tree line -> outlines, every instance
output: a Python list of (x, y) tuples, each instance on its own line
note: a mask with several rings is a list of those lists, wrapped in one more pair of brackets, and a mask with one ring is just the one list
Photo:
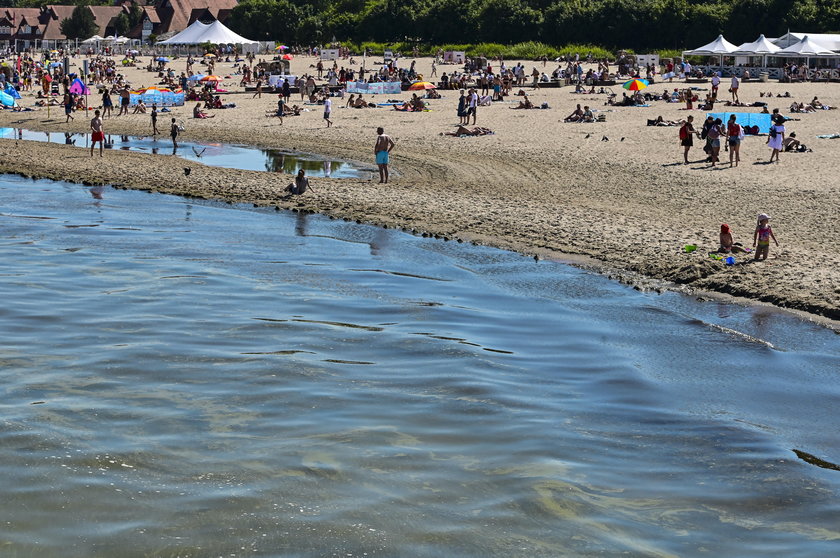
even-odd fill
[(226, 23), (237, 32), (254, 40), (273, 40), (302, 45), (329, 43), (333, 37), (340, 41), (412, 42), (421, 45), (461, 44), (486, 42), (510, 44), (538, 40), (549, 45), (594, 44), (613, 49), (626, 48), (640, 52), (645, 50), (693, 48), (711, 41), (720, 33), (736, 44), (754, 40), (762, 33), (769, 37), (780, 36), (788, 30), (824, 33), (840, 30), (840, 2), (816, 0), (522, 0), (241, 0)]
[[(236, 32), (255, 40), (273, 40), (305, 46), (329, 43), (333, 38), (359, 45), (367, 40), (382, 43), (410, 43), (427, 52), (431, 45), (492, 43), (509, 44), (537, 42), (552, 46), (575, 44), (599, 45), (608, 49), (629, 49), (638, 52), (663, 49), (693, 48), (712, 40), (720, 33), (735, 44), (754, 40), (761, 32), (768, 37), (780, 36), (788, 30), (816, 33), (840, 32), (840, 2), (821, 0), (241, 0), (226, 23)], [(108, 5), (113, 0), (0, 0), (0, 6), (35, 7), (49, 4)], [(82, 35), (90, 29), (88, 18), (80, 13), (70, 28), (74, 35)], [(134, 24), (135, 13), (119, 18), (120, 30)]]

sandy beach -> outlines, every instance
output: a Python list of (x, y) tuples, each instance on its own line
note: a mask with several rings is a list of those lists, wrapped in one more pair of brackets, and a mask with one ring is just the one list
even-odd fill
[[(521, 97), (479, 108), (477, 124), (494, 130), (494, 135), (462, 138), (440, 135), (456, 127), (457, 91), (442, 91), (442, 99), (429, 101), (430, 112), (406, 113), (384, 108), (350, 110), (334, 99), (333, 127), (325, 127), (320, 106), (305, 106), (310, 111), (283, 121), (264, 116), (276, 106), (277, 95), (244, 93), (229, 63), (219, 63), (215, 73), (232, 77), (222, 83), (224, 101), (236, 103), (237, 108), (213, 111), (215, 119), (190, 119), (193, 104), (175, 108), (172, 115), (187, 121), (183, 138), (294, 149), (373, 164), (373, 145), (379, 125), (397, 141), (392, 157), (393, 181), (383, 186), (377, 179), (312, 179), (316, 190), (287, 200), (281, 191), (292, 177), (270, 173), (208, 167), (169, 156), (116, 151), (92, 158), (81, 148), (6, 139), (0, 141), (0, 171), (30, 175), (309, 211), (458, 240), (485, 243), (545, 258), (572, 260), (649, 289), (673, 288), (724, 293), (840, 321), (840, 256), (829, 246), (840, 231), (840, 181), (835, 170), (840, 154), (840, 140), (818, 139), (816, 135), (840, 133), (840, 110), (824, 110), (809, 114), (788, 114), (792, 100), (807, 102), (817, 95), (824, 104), (840, 106), (840, 84), (745, 83), (739, 90), (742, 102), (765, 101), (794, 119), (785, 126), (813, 151), (781, 154), (780, 163), (769, 165), (766, 137), (747, 137), (741, 148), (741, 166), (729, 169), (728, 154), (721, 150), (722, 166), (711, 168), (696, 139), (689, 165), (683, 165), (677, 127), (647, 127), (647, 119), (679, 120), (693, 113), (698, 130), (705, 113), (683, 110), (684, 104), (655, 101), (651, 107), (605, 107), (606, 95), (573, 94), (573, 88), (525, 89), (535, 106), (548, 102), (547, 110), (510, 110)], [(752, 257), (736, 256), (739, 264), (729, 267), (707, 255), (717, 248), (720, 223), (730, 224), (736, 241), (750, 247), (757, 213), (768, 213), (780, 247), (772, 246), (767, 262), (747, 263)], [(2, 111), (0, 126), (59, 132), (88, 130), (88, 116), (80, 113), (67, 125), (61, 106), (29, 112)], [(106, 133), (149, 135), (149, 114), (105, 119)], [(580, 124), (562, 122), (578, 102), (606, 115), (606, 122)], [(133, 67), (125, 73), (133, 87), (158, 83), (157, 74)], [(292, 74), (308, 73), (316, 59), (298, 56), (292, 63)], [(670, 84), (652, 84), (651, 93), (686, 85), (676, 80)], [(417, 59), (418, 72), (428, 76), (431, 59)], [(21, 106), (33, 107), (34, 95), (24, 92)], [(185, 58), (171, 63), (178, 74), (185, 69)], [(161, 114), (159, 127), (165, 127), (171, 114)], [(682, 252), (686, 244), (698, 245), (693, 253)], [(759, 112), (760, 108), (740, 107), (738, 112)], [(438, 74), (458, 68), (438, 65)], [(772, 92), (773, 99), (759, 98), (759, 92)], [(184, 176), (183, 167), (193, 168), (189, 177)], [(788, 91), (792, 98), (775, 98)], [(409, 99), (407, 92), (392, 98)]]

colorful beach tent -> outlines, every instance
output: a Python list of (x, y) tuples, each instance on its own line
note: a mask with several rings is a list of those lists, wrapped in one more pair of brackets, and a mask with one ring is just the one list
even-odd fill
[(5, 90), (5, 93), (15, 99), (20, 99), (21, 97), (19, 93), (11, 83), (7, 82)]
[(72, 83), (69, 89), (71, 93), (79, 95), (90, 95), (90, 91), (88, 87), (82, 82), (80, 78), (76, 78)]
[(0, 104), (7, 107), (13, 107), (17, 106), (16, 100), (12, 96), (7, 93), (0, 91)]

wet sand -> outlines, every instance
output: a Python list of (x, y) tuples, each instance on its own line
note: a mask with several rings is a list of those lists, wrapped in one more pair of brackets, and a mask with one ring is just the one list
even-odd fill
[[(659, 102), (650, 107), (606, 107), (606, 95), (573, 94), (571, 88), (525, 89), (536, 106), (548, 102), (548, 110), (510, 110), (521, 97), (479, 108), (477, 124), (496, 131), (492, 136), (458, 138), (439, 135), (456, 127), (457, 91), (442, 91), (443, 99), (429, 101), (431, 112), (405, 113), (387, 109), (345, 109), (334, 99), (333, 127), (326, 129), (320, 106), (306, 106), (310, 112), (280, 121), (263, 115), (275, 108), (277, 95), (242, 93), (237, 75), (224, 82), (224, 102), (235, 102), (238, 108), (215, 111), (213, 120), (190, 119), (193, 103), (159, 116), (159, 128), (167, 129), (171, 115), (187, 122), (183, 139), (241, 143), (319, 153), (372, 165), (376, 126), (383, 126), (396, 142), (391, 168), (398, 174), (389, 185), (378, 185), (378, 179), (313, 179), (314, 191), (288, 200), (281, 192), (292, 176), (209, 167), (168, 156), (113, 151), (91, 158), (79, 147), (0, 140), (0, 171), (46, 177), (310, 211), (460, 240), (485, 243), (543, 257), (576, 260), (646, 288), (675, 288), (726, 293), (840, 321), (840, 277), (837, 252), (829, 246), (840, 229), (840, 182), (835, 173), (840, 141), (814, 137), (818, 134), (840, 133), (840, 110), (788, 115), (800, 119), (786, 125), (813, 153), (781, 154), (781, 164), (767, 165), (766, 137), (747, 137), (741, 147), (741, 166), (731, 169), (722, 150), (723, 166), (711, 168), (696, 140), (689, 165), (683, 165), (677, 127), (646, 127), (646, 121), (660, 115), (673, 121), (693, 113), (698, 129), (704, 113), (679, 109), (684, 105)], [(736, 256), (739, 265), (726, 266), (707, 257), (717, 246), (720, 223), (729, 223), (737, 241), (750, 246), (757, 213), (767, 212), (782, 248), (772, 247), (767, 262), (749, 263), (751, 257)], [(763, 101), (758, 92), (791, 93), (792, 98), (770, 98), (770, 108), (780, 108), (785, 115), (791, 100), (810, 101), (816, 94), (824, 104), (840, 105), (840, 84), (747, 83), (741, 86), (742, 102)], [(59, 132), (88, 130), (87, 117), (77, 112), (75, 121), (65, 125), (62, 107), (32, 112), (0, 114), (0, 125)], [(148, 114), (105, 119), (106, 133), (150, 134)], [(606, 123), (581, 124), (562, 122), (578, 102), (606, 114)], [(156, 84), (156, 74), (129, 68), (127, 75), (134, 86)], [(293, 61), (292, 73), (305, 73), (316, 60), (302, 56)], [(652, 84), (652, 93), (686, 84)], [(418, 59), (418, 71), (428, 73), (430, 59)], [(222, 63), (215, 73), (231, 76), (230, 65)], [(32, 106), (35, 98), (25, 92), (21, 105)], [(682, 253), (686, 243), (699, 246), (695, 253)], [(172, 66), (179, 72), (186, 66), (183, 58)], [(438, 66), (438, 75), (457, 67)], [(759, 112), (759, 108), (738, 108), (743, 112)], [(385, 97), (408, 99), (410, 93)]]

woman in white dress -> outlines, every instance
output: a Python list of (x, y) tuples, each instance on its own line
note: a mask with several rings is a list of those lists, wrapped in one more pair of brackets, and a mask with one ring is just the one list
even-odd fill
[(778, 164), (779, 160), (779, 152), (783, 150), (785, 128), (783, 124), (785, 118), (779, 115), (771, 126), (767, 143), (768, 147), (772, 150), (769, 162), (771, 163), (775, 160)]

